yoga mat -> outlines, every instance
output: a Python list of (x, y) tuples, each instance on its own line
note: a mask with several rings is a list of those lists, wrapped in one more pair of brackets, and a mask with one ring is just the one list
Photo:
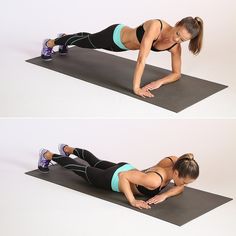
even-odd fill
[[(177, 196), (169, 198), (165, 201), (159, 204), (155, 205), (150, 205), (153, 207), (150, 209), (144, 209), (140, 210), (129, 205), (124, 195), (120, 193), (100, 189), (89, 184), (81, 177), (77, 175), (71, 171), (63, 168), (56, 164), (57, 165), (50, 166), (50, 170), (49, 173), (42, 173), (38, 170), (29, 171), (25, 174), (44, 180), (81, 192), (122, 206), (156, 218), (169, 222), (176, 225), (180, 226), (204, 214), (225, 203), (233, 199), (222, 196), (199, 190), (187, 187), (185, 187), (185, 191), (181, 194)], [(144, 197), (137, 196), (136, 198), (145, 200), (148, 198)], [(77, 160), (79, 158), (74, 158)]]
[[(227, 87), (227, 86), (205, 80), (182, 74), (181, 79), (173, 83), (165, 85), (151, 92), (156, 96), (153, 98), (143, 98), (134, 94), (132, 90), (132, 83), (134, 71), (136, 63), (135, 61), (112, 55), (96, 50), (71, 47), (67, 56), (61, 56), (57, 53), (53, 54), (53, 61), (44, 61), (39, 57), (27, 60), (27, 62), (59, 72), (81, 80), (107, 88), (135, 98), (152, 104), (169, 110), (175, 112), (179, 112), (188, 107)], [(142, 80), (142, 86), (161, 78), (169, 74), (169, 70), (164, 69), (150, 65), (146, 65)], [(94, 99), (97, 103), (97, 100), (94, 96)]]

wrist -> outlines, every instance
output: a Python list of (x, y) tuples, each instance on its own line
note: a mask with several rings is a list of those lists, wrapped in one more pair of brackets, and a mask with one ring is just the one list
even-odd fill
[(164, 81), (161, 79), (156, 81), (158, 82), (160, 86), (164, 85)]
[(161, 194), (164, 198), (165, 196), (165, 200), (166, 199), (169, 197), (167, 193), (163, 193)]
[(134, 92), (138, 92), (140, 89), (140, 87), (134, 87), (133, 90)]
[(137, 200), (134, 198), (130, 200), (129, 199), (129, 203), (133, 206), (135, 201)]

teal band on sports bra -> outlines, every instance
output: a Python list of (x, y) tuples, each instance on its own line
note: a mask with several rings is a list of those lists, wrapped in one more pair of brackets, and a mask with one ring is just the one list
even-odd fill
[(124, 165), (118, 168), (114, 173), (112, 177), (111, 183), (111, 187), (113, 191), (120, 192), (119, 189), (119, 178), (118, 174), (121, 172), (130, 170), (135, 169), (132, 165), (128, 164), (124, 164)]
[(117, 25), (113, 33), (113, 40), (116, 45), (120, 48), (126, 50), (127, 50), (129, 49), (125, 47), (125, 46), (121, 41), (121, 32), (122, 28), (126, 25), (120, 24), (118, 25)]

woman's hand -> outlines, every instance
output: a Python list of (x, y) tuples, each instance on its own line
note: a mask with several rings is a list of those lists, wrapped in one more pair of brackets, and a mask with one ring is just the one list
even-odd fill
[(144, 209), (142, 208), (146, 209), (150, 209), (151, 208), (148, 204), (148, 203), (142, 200), (138, 200), (134, 199), (131, 203), (131, 205), (140, 209)]
[(154, 95), (149, 91), (150, 90), (145, 87), (147, 86), (145, 86), (142, 88), (134, 89), (134, 92), (135, 94), (140, 96), (144, 98), (147, 97), (152, 98), (150, 97), (154, 97)]
[(162, 202), (166, 200), (167, 196), (163, 194), (159, 194), (161, 195), (156, 195), (145, 202), (148, 204), (157, 204)]
[(160, 80), (156, 80), (158, 81), (154, 81), (150, 83), (143, 87), (144, 88), (147, 90), (151, 90), (149, 91), (160, 88), (163, 84), (164, 83)]

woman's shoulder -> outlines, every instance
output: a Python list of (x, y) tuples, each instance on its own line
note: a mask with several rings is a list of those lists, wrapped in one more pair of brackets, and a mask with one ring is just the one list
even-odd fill
[(147, 29), (151, 27), (155, 27), (159, 28), (161, 25), (162, 23), (163, 22), (158, 19), (150, 19), (146, 21), (141, 25), (143, 25), (145, 29)]
[(169, 156), (164, 158), (157, 164), (157, 166), (161, 166), (165, 167), (170, 165), (176, 162), (178, 158), (179, 157), (173, 156)]
[(176, 160), (177, 162), (178, 157), (176, 156), (170, 156), (166, 158), (173, 160), (175, 164)]
[(173, 28), (172, 27), (169, 23), (164, 20), (160, 19), (157, 20), (160, 20), (162, 23), (163, 27), (166, 27), (171, 28), (169, 27)]

